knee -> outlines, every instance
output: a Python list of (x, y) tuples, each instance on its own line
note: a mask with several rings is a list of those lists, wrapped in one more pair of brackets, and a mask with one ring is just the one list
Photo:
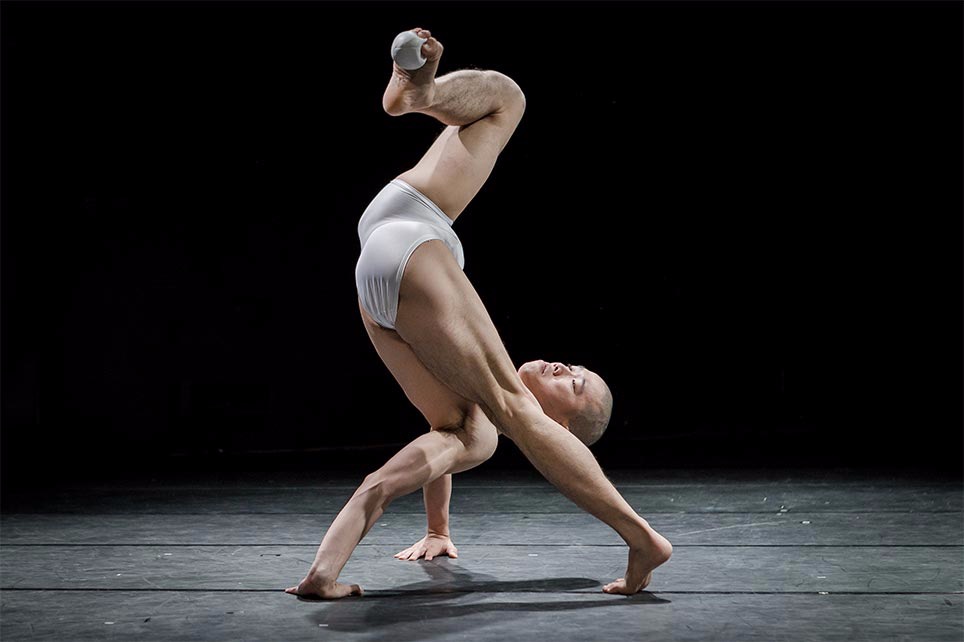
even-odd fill
[(376, 507), (386, 508), (390, 503), (400, 495), (397, 483), (394, 482), (391, 477), (381, 470), (379, 470), (368, 475), (355, 493), (355, 497), (359, 498), (367, 504), (371, 504)]
[(494, 71), (489, 71), (493, 81), (498, 88), (499, 94), (503, 99), (503, 104), (504, 108), (518, 113), (520, 118), (525, 109), (525, 96), (521, 88), (515, 80), (508, 76), (500, 72)]
[(537, 400), (531, 394), (506, 392), (498, 399), (497, 403), (489, 404), (486, 408), (486, 414), (508, 438), (514, 441), (519, 432), (531, 429), (538, 425), (545, 415)]
[(465, 420), (459, 428), (454, 431), (461, 443), (464, 450), (463, 457), (463, 463), (472, 466), (476, 466), (486, 461), (492, 457), (498, 446), (498, 432), (495, 427), (478, 407), (467, 415)]

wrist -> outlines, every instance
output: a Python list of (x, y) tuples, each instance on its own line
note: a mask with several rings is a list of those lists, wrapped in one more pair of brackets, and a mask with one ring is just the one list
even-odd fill
[(432, 535), (446, 537), (450, 537), (450, 532), (447, 524), (436, 524), (434, 525), (430, 524), (427, 529), (427, 534)]

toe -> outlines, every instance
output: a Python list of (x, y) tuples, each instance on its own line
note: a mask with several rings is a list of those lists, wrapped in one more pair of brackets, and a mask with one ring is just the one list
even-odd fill
[(429, 41), (423, 44), (421, 50), (422, 54), (427, 60), (432, 61), (438, 60), (441, 57), (443, 48), (441, 44), (436, 39), (430, 39)]

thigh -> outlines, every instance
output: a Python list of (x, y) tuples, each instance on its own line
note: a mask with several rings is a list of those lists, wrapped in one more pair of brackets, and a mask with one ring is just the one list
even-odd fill
[(396, 331), (379, 326), (360, 304), (360, 310), (366, 330), (378, 354), (410, 400), (424, 416), (432, 428), (442, 428), (460, 425), (471, 409), (473, 404), (440, 382), (419, 360), (408, 344), (402, 340)]
[(415, 167), (398, 176), (430, 199), (454, 221), (479, 191), (490, 175), (498, 157), (514, 131), (522, 115), (522, 107), (510, 107), (503, 111), (495, 112), (467, 126), (447, 126)]
[(422, 244), (414, 251), (407, 264), (401, 284), (395, 327), (402, 340), (408, 344), (421, 363), (438, 379), (461, 396), (491, 410), (504, 408), (507, 397), (524, 397), (535, 402), (535, 398), (522, 382), (492, 321), (479, 296), (449, 251), (441, 241), (434, 240)]

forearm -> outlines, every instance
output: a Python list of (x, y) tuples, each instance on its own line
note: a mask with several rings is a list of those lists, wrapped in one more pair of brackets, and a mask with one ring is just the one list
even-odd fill
[(452, 474), (445, 474), (423, 486), (423, 491), (427, 522), (427, 529), (429, 533), (449, 536), (449, 509), (452, 486)]

